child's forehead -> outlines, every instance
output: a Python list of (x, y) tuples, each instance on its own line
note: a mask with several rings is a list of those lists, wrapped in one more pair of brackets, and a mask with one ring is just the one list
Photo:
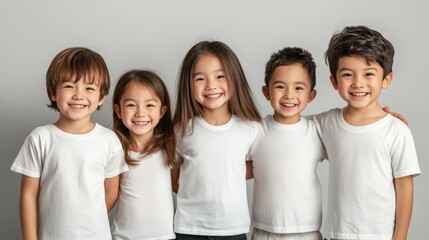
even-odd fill
[(310, 74), (308, 70), (300, 63), (294, 63), (292, 64), (276, 66), (271, 76), (271, 80), (275, 78), (283, 78), (287, 77), (298, 78), (304, 78), (310, 81)]
[(338, 65), (339, 69), (344, 66), (354, 66), (369, 67), (382, 68), (382, 66), (374, 59), (369, 58), (364, 56), (358, 55), (352, 55), (348, 56), (343, 56), (338, 59)]
[(154, 88), (154, 87), (147, 84), (142, 83), (138, 81), (130, 81), (132, 82), (128, 83), (124, 90), (124, 94), (132, 94), (130, 93), (144, 94), (153, 98), (155, 98), (160, 99), (160, 98), (157, 92)]

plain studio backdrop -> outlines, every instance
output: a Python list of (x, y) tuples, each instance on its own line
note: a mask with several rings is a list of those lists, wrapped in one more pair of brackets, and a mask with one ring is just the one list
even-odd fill
[[(49, 102), (45, 87), (45, 73), (53, 57), (64, 48), (79, 46), (87, 47), (101, 54), (109, 67), (113, 86), (107, 100), (102, 109), (92, 116), (95, 121), (110, 128), (112, 121), (111, 95), (117, 80), (122, 73), (134, 68), (154, 70), (167, 83), (174, 104), (176, 93), (177, 77), (181, 62), (187, 51), (197, 42), (203, 40), (216, 40), (223, 41), (232, 48), (239, 58), (252, 88), (254, 97), (262, 114), (272, 114), (272, 109), (261, 93), (264, 74), (264, 66), (271, 53), (287, 46), (297, 46), (307, 49), (312, 53), (317, 65), (317, 97), (307, 108), (303, 114), (318, 113), (334, 107), (341, 107), (345, 105), (330, 83), (328, 68), (324, 61), (323, 55), (334, 32), (348, 25), (365, 25), (380, 31), (396, 48), (393, 70), (393, 81), (390, 87), (381, 94), (380, 103), (406, 116), (416, 144), (422, 175), (415, 179), (414, 211), (408, 239), (419, 240), (427, 236), (427, 226), (429, 194), (425, 185), (429, 183), (427, 159), (429, 155), (427, 144), (429, 118), (427, 112), (429, 78), (426, 74), (428, 69), (429, 41), (429, 2), (424, 0), (418, 1), (363, 0), (359, 1), (273, 1), (225, 0), (212, 1), (194, 0), (168, 1), (162, 0), (152, 1), (138, 0), (116, 1), (96, 0), (90, 1), (26, 0), (0, 0), (0, 7), (0, 134), (1, 163), (0, 172), (0, 239), (20, 239), (19, 208), (20, 175), (9, 171), (10, 167), (25, 138), (35, 127), (54, 122), (59, 114), (45, 107)], [(318, 169), (324, 193), (324, 206), (326, 206), (328, 163), (322, 163)], [(248, 181), (249, 203), (252, 195), (252, 181)]]

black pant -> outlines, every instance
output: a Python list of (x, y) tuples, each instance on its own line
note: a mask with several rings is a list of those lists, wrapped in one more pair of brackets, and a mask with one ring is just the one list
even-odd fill
[(176, 233), (176, 240), (247, 240), (247, 238), (246, 234), (242, 234), (229, 236), (208, 236), (196, 235), (192, 235)]

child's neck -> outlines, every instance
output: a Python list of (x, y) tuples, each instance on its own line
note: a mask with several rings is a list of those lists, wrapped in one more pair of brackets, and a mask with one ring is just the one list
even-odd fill
[(143, 135), (135, 135), (132, 133), (129, 134), (132, 136), (130, 136), (132, 144), (131, 150), (137, 152), (142, 152), (146, 150), (150, 141), (153, 137), (153, 130)]
[(211, 125), (218, 126), (228, 123), (232, 116), (232, 113), (228, 111), (230, 110), (224, 111), (216, 111), (204, 110), (202, 114), (202, 118), (208, 123)]
[(345, 121), (349, 124), (353, 126), (363, 126), (368, 125), (377, 121), (381, 119), (387, 115), (387, 113), (382, 109), (380, 105), (378, 105), (371, 108), (355, 108), (348, 106), (344, 109), (343, 113), (343, 117)]
[(63, 119), (59, 118), (54, 124), (56, 127), (65, 132), (73, 134), (85, 134), (90, 132), (95, 126), (95, 122), (94, 122), (89, 119), (85, 121), (67, 121)]

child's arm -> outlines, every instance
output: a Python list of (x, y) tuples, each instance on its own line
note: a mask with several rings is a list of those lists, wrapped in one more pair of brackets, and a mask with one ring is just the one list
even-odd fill
[(20, 211), (21, 231), (23, 240), (37, 240), (37, 199), (39, 188), (39, 178), (34, 178), (22, 175), (21, 184), (20, 207)]
[(394, 180), (395, 189), (396, 193), (396, 217), (394, 235), (392, 240), (407, 240), (407, 234), (411, 218), (412, 211), (413, 205), (413, 176), (405, 176), (407, 177), (398, 178)]
[(118, 197), (119, 191), (119, 185), (120, 179), (119, 175), (109, 178), (106, 178), (104, 183), (105, 191), (105, 198), (107, 210), (110, 211), (115, 205)]
[(253, 171), (253, 161), (249, 160), (251, 161), (246, 161), (246, 180), (248, 180), (254, 178)]
[(179, 186), (180, 167), (180, 165), (176, 165), (171, 171), (171, 177), (172, 191), (176, 193), (178, 192)]

